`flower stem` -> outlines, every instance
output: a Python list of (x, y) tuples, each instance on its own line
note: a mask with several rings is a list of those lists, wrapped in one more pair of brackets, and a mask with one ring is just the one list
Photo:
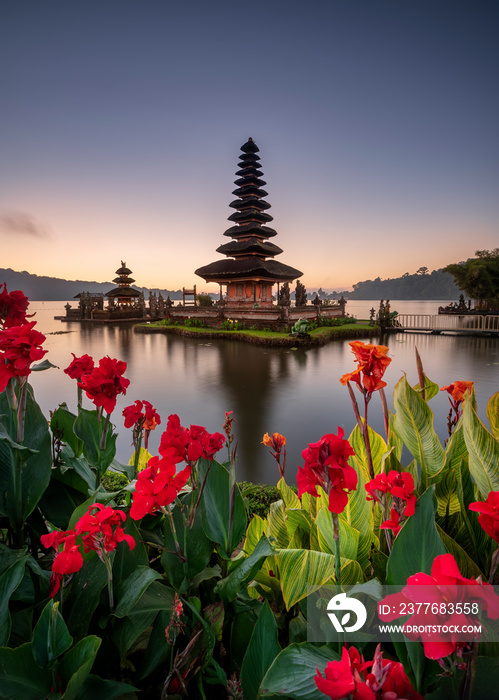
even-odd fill
[(9, 379), (6, 388), (6, 395), (8, 400), (9, 406), (11, 410), (16, 412), (18, 409), (18, 403), (17, 398), (15, 393), (14, 384), (15, 379), (13, 377)]
[(110, 421), (110, 414), (106, 412), (106, 417), (104, 423), (103, 430), (101, 435), (100, 444), (99, 446), (101, 451), (104, 451), (106, 447), (107, 435), (109, 425)]
[(340, 536), (339, 521), (338, 514), (332, 513), (333, 534), (334, 542), (335, 566), (335, 573), (336, 583), (339, 584), (341, 579), (341, 570), (340, 547)]
[(104, 561), (106, 567), (108, 580), (108, 591), (110, 610), (112, 612), (114, 608), (113, 578), (112, 575), (112, 564), (109, 557), (106, 552), (102, 554), (104, 555), (100, 558)]
[(488, 583), (493, 584), (497, 568), (499, 565), (499, 547), (497, 547), (492, 556), (489, 576)]
[(24, 438), (24, 434), (25, 414), (26, 410), (27, 388), (27, 380), (25, 377), (21, 384), (21, 392), (20, 394), (17, 412), (17, 442), (22, 445)]
[(386, 436), (388, 441), (389, 425), (389, 414), (386, 397), (383, 386), (379, 390), (383, 411), (385, 431)]
[(362, 432), (366, 449), (366, 453), (369, 472), (371, 480), (375, 478), (370, 442), (369, 434), (368, 429), (368, 401), (365, 397), (364, 415), (364, 419), (363, 428)]
[(134, 460), (133, 479), (137, 478), (141, 447), (142, 437), (142, 431), (140, 431), (137, 436), (135, 447), (134, 456)]
[(169, 506), (163, 507), (163, 511), (168, 515), (171, 529), (175, 545), (176, 551), (177, 556), (181, 562), (186, 562), (185, 556), (184, 556), (179, 543), (174, 521), (173, 514)]

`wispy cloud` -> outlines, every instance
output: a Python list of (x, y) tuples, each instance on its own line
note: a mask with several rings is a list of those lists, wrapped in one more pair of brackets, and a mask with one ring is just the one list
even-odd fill
[(9, 235), (29, 236), (37, 238), (47, 238), (51, 237), (51, 230), (47, 225), (43, 224), (30, 215), (22, 212), (7, 212), (5, 213), (0, 213), (0, 231)]

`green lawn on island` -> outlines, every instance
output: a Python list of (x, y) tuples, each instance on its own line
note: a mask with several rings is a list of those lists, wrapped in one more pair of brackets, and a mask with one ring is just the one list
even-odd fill
[[(139, 325), (143, 328), (165, 330), (170, 328), (195, 334), (199, 334), (208, 333), (223, 336), (232, 336), (236, 334), (250, 337), (266, 339), (286, 339), (290, 337), (290, 332), (277, 332), (269, 330), (231, 330), (219, 329), (211, 327), (201, 327), (168, 323), (162, 321), (158, 321)], [(344, 336), (346, 338), (351, 337), (353, 332), (357, 333), (360, 331), (370, 331), (374, 333), (379, 330), (377, 326), (372, 326), (366, 321), (352, 321), (352, 323), (344, 324), (340, 326), (325, 326), (309, 331), (310, 337), (323, 339), (331, 336), (336, 337)]]

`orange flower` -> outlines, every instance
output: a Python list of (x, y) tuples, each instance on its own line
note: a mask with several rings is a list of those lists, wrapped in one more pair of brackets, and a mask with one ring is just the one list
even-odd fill
[(282, 450), (282, 449), (286, 444), (286, 438), (278, 433), (272, 433), (271, 438), (267, 432), (263, 437), (262, 444), (266, 445), (265, 446), (273, 448), (277, 452)]
[(354, 341), (349, 343), (358, 363), (357, 369), (350, 373), (345, 374), (340, 378), (340, 382), (344, 385), (349, 381), (354, 381), (363, 393), (367, 392), (370, 393), (386, 386), (386, 382), (382, 381), (382, 378), (386, 369), (391, 362), (391, 358), (387, 357), (388, 347), (381, 345), (366, 344), (360, 341)]
[(446, 390), (451, 396), (456, 403), (464, 401), (464, 395), (467, 390), (471, 392), (474, 382), (460, 381), (458, 380), (450, 385), (441, 387), (440, 391)]

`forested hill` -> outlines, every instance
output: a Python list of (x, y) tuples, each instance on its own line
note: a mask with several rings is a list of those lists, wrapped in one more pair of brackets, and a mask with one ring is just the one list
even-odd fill
[[(17, 290), (22, 290), (31, 301), (57, 301), (72, 300), (79, 292), (105, 293), (117, 286), (111, 282), (99, 283), (100, 282), (78, 280), (72, 281), (56, 278), (31, 274), (25, 271), (17, 272), (11, 269), (0, 269), (0, 284), (6, 283), (8, 291)], [(151, 289), (156, 293), (160, 290), (165, 300), (169, 294), (172, 300), (182, 298), (182, 290), (165, 290)], [(149, 289), (138, 287), (133, 284), (133, 288), (143, 292), (147, 301), (149, 295)]]
[(425, 268), (420, 268), (424, 271), (413, 274), (407, 273), (399, 278), (367, 280), (359, 282), (353, 285), (353, 291), (343, 293), (346, 299), (356, 299), (369, 300), (374, 299), (419, 300), (432, 300), (457, 301), (461, 293), (460, 289), (455, 285), (453, 276), (441, 269), (430, 272)]

